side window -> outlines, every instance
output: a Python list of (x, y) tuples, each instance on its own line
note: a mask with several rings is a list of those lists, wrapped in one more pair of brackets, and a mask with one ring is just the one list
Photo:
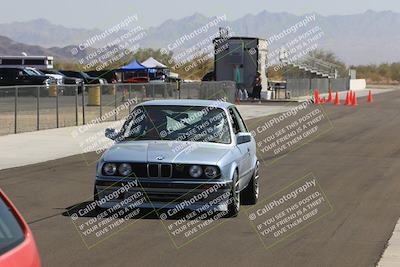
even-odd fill
[(232, 123), (233, 129), (235, 134), (237, 134), (241, 132), (242, 132), (242, 130), (240, 126), (240, 122), (238, 121), (236, 116), (235, 115), (234, 111), (231, 107), (229, 110), (230, 118)]
[(138, 107), (130, 113), (127, 120), (122, 127), (121, 132), (123, 137), (126, 138), (132, 137), (132, 135), (139, 135), (141, 131), (145, 130), (142, 128), (143, 122), (146, 118), (146, 115), (144, 111), (141, 107)]
[(236, 117), (239, 122), (239, 124), (243, 130), (243, 132), (247, 132), (246, 133), (250, 130), (248, 130), (246, 124), (243, 119), (236, 107), (234, 107), (233, 110), (234, 114), (235, 112)]
[(23, 231), (17, 219), (6, 204), (0, 196), (0, 256), (11, 250), (17, 246), (22, 243), (25, 238)]
[(236, 107), (233, 107), (233, 111), (237, 120), (239, 124), (239, 126), (241, 130), (241, 132), (248, 132), (247, 126), (246, 125), (244, 121)]

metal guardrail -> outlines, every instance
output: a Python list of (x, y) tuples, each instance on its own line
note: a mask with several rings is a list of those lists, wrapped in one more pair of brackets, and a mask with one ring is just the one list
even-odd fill
[(83, 125), (94, 122), (116, 121), (122, 119), (128, 115), (134, 105), (144, 101), (158, 99), (224, 99), (229, 102), (235, 102), (236, 86), (234, 82), (227, 81), (225, 82), (173, 83), (120, 84), (74, 86), (76, 85), (50, 86), (26, 86), (0, 87), (0, 135), (27, 132), (40, 130)]

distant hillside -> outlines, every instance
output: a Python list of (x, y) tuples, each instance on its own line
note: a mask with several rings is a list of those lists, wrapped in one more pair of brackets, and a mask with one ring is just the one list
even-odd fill
[[(362, 64), (392, 62), (400, 62), (400, 14), (389, 11), (378, 12), (370, 11), (360, 14), (352, 15), (326, 16), (316, 15), (315, 21), (306, 29), (310, 29), (311, 25), (320, 27), (325, 34), (319, 43), (320, 48), (334, 52), (338, 57), (348, 64)], [(298, 16), (287, 13), (272, 13), (265, 11), (255, 15), (247, 15), (234, 21), (228, 21), (224, 24), (230, 27), (238, 36), (247, 36), (267, 38), (273, 35), (282, 32), (303, 19), (305, 16)], [(210, 18), (198, 14), (179, 20), (170, 20), (157, 27), (149, 29), (149, 34), (146, 40), (146, 44), (153, 47), (161, 47), (166, 45), (180, 36), (185, 33), (189, 33), (203, 24), (211, 20)], [(269, 50), (277, 49), (284, 42), (290, 41), (297, 34), (293, 34), (290, 38), (283, 39), (282, 42), (275, 42)]]
[(100, 32), (100, 30), (95, 29), (93, 30), (68, 28), (60, 25), (54, 25), (44, 19), (39, 19), (30, 21), (0, 24), (0, 35), (8, 37), (18, 42), (46, 47), (64, 46), (76, 44), (80, 43), (83, 40)]
[[(371, 10), (361, 14), (349, 15), (323, 16), (317, 14), (313, 25), (318, 26), (323, 30), (324, 35), (319, 44), (320, 48), (330, 50), (348, 64), (362, 64), (400, 61), (400, 14), (390, 11), (376, 12)], [(54, 25), (45, 20), (41, 19), (32, 21), (0, 24), (0, 35), (6, 36), (18, 42), (44, 47), (63, 46), (73, 44), (78, 44), (94, 35), (98, 34), (101, 30), (73, 29), (58, 25)], [(229, 20), (228, 16), (226, 23), (221, 23), (221, 26), (229, 26), (237, 35), (267, 38), (284, 30), (302, 20), (304, 16), (299, 16), (287, 13), (272, 13), (265, 10), (255, 15), (250, 14), (235, 20)], [(145, 39), (141, 42), (142, 47), (161, 48), (173, 42), (185, 34), (190, 33), (213, 19), (197, 13), (179, 20), (168, 20), (157, 27), (147, 29), (148, 33)], [(186, 48), (207, 37), (204, 33), (181, 45), (181, 49)], [(276, 49), (283, 42), (276, 42), (270, 49)], [(61, 56), (64, 52), (53, 49), (51, 50)], [(100, 41), (97, 45), (103, 45)], [(64, 56), (68, 56), (67, 52)]]
[(71, 61), (77, 58), (85, 57), (86, 53), (85, 52), (81, 52), (75, 56), (77, 57), (75, 58), (72, 57), (71, 50), (74, 46), (69, 46), (61, 48), (57, 47), (48, 48), (44, 48), (40, 46), (34, 45), (29, 45), (16, 42), (7, 37), (0, 36), (0, 55), (10, 55), (14, 56), (17, 55), (21, 55), (22, 52), (26, 52), (28, 55), (35, 56), (39, 55), (54, 56), (57, 61)]

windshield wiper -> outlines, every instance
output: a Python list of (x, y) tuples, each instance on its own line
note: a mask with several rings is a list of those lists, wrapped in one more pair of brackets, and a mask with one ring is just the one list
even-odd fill
[(121, 142), (122, 141), (127, 140), (151, 140), (153, 141), (160, 140), (162, 139), (158, 139), (144, 136), (131, 136), (127, 137), (122, 138)]

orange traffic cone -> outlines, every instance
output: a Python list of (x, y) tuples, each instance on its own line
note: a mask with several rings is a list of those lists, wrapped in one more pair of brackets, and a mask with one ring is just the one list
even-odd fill
[(352, 106), (358, 106), (358, 104), (357, 97), (355, 92), (353, 92), (353, 97)]
[(336, 92), (335, 101), (335, 105), (341, 105), (340, 101), (339, 94), (340, 93)]
[(320, 103), (320, 98), (318, 89), (316, 87), (314, 94), (314, 101), (315, 105), (321, 104)]
[(326, 101), (325, 97), (323, 97), (320, 102), (322, 103), (320, 104), (325, 104), (326, 102)]
[(333, 99), (332, 94), (332, 90), (330, 87), (329, 92), (329, 93), (327, 101), (329, 103), (331, 103)]
[(349, 90), (346, 94), (345, 106), (346, 105), (351, 105), (350, 97), (350, 93)]
[(353, 104), (352, 103), (352, 92), (353, 91), (349, 90), (349, 105)]
[(240, 97), (237, 95), (235, 98), (235, 105), (240, 105)]
[(368, 99), (368, 103), (373, 103), (373, 97), (372, 92), (373, 91), (369, 90)]

